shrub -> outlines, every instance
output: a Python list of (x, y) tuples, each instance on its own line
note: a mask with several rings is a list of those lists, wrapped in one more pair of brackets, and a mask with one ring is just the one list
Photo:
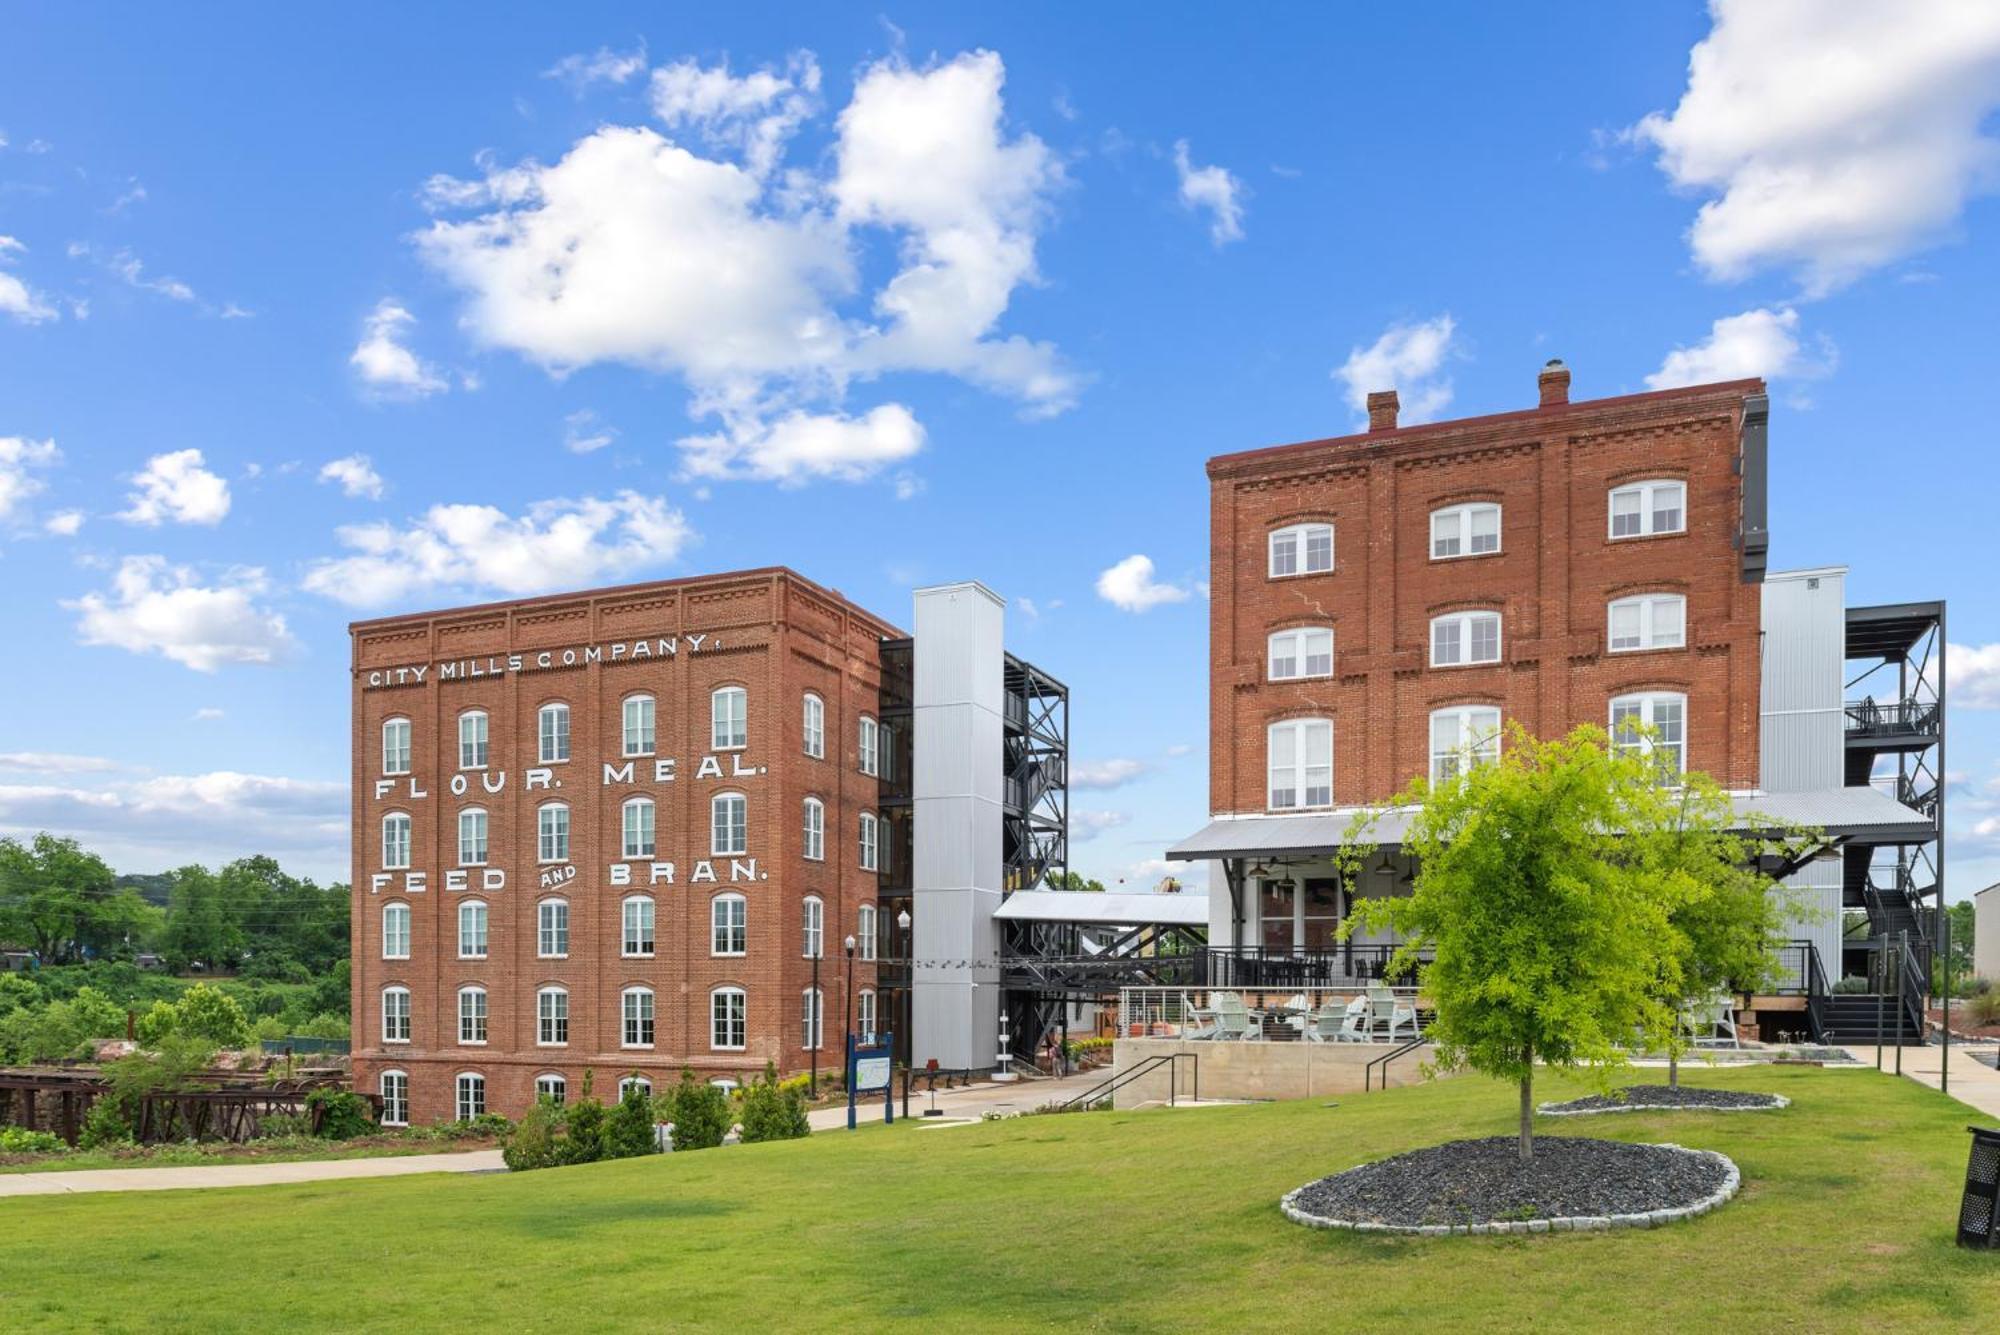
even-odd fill
[(520, 1172), (549, 1167), (565, 1161), (561, 1156), (563, 1145), (557, 1137), (563, 1123), (562, 1111), (547, 1099), (539, 1099), (504, 1139), (502, 1145), (503, 1161), (511, 1171)]
[(1865, 977), (1849, 976), (1840, 979), (1832, 984), (1831, 991), (1836, 994), (1857, 994), (1869, 992), (1869, 982)]
[(590, 1080), (587, 1073), (583, 1095), (566, 1109), (566, 1129), (557, 1151), (556, 1163), (571, 1164), (594, 1162), (605, 1156), (604, 1142), (606, 1117), (604, 1108), (590, 1092)]
[(1981, 1026), (2000, 1024), (2000, 990), (1990, 989), (1975, 995), (1968, 999), (1965, 1005), (1966, 1014), (1973, 1024)]
[(113, 1096), (104, 1096), (94, 1101), (79, 1131), (78, 1147), (85, 1150), (133, 1143), (134, 1137), (130, 1117), (121, 1100)]
[(653, 1099), (640, 1085), (627, 1086), (624, 1097), (606, 1118), (603, 1129), (603, 1158), (636, 1157), (658, 1151), (654, 1135)]
[(763, 1076), (744, 1088), (741, 1118), (743, 1144), (805, 1137), (810, 1134), (803, 1086), (792, 1082), (779, 1082), (773, 1065), (767, 1062)]
[(258, 1139), (286, 1139), (309, 1138), (312, 1134), (310, 1127), (310, 1115), (301, 1113), (286, 1113), (274, 1112), (265, 1114), (258, 1120), (257, 1135)]
[(0, 1153), (38, 1153), (57, 1154), (67, 1152), (67, 1146), (59, 1137), (51, 1133), (17, 1126), (0, 1126)]
[(323, 1139), (344, 1140), (367, 1134), (377, 1129), (370, 1103), (363, 1096), (348, 1090), (323, 1087), (312, 1090), (307, 1096), (306, 1103), (309, 1116), (316, 1109), (320, 1114), (317, 1135)]
[(721, 1088), (696, 1080), (692, 1070), (684, 1069), (679, 1084), (671, 1095), (672, 1123), (672, 1144), (676, 1151), (716, 1147), (721, 1144), (730, 1127), (728, 1097)]

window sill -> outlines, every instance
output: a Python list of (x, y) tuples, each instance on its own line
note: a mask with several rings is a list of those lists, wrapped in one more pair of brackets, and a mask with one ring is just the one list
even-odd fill
[(408, 1038), (384, 1038), (381, 1042), (385, 1045), (407, 1046), (413, 1041)]
[(1304, 681), (1329, 681), (1334, 679), (1335, 674), (1331, 672), (1323, 673), (1300, 674), (1282, 677), (1266, 675), (1266, 684), (1285, 684)]
[(747, 750), (747, 742), (730, 745), (712, 745), (711, 750), (716, 753), (743, 752)]
[(1450, 670), (1485, 667), (1496, 667), (1502, 665), (1503, 660), (1497, 658), (1492, 660), (1481, 660), (1458, 663), (1446, 663), (1442, 664), (1434, 662), (1429, 664), (1429, 670)]
[(559, 1042), (545, 1042), (537, 1040), (536, 1047), (539, 1049), (562, 1049), (567, 1047), (568, 1045), (566, 1040)]
[(1622, 657), (1640, 655), (1650, 653), (1675, 653), (1686, 652), (1688, 645), (1682, 644), (1670, 646), (1641, 646), (1629, 648), (1606, 648), (1606, 655)]
[(1336, 573), (1337, 567), (1329, 567), (1323, 570), (1314, 570), (1300, 571), (1287, 574), (1267, 573), (1267, 581), (1282, 581), (1330, 575)]
[(1684, 529), (1653, 533), (1646, 533), (1622, 535), (1608, 535), (1607, 542), (1614, 543), (1622, 543), (1686, 537), (1689, 530)]
[(460, 1039), (457, 1045), (461, 1047), (477, 1047), (482, 1048), (488, 1046), (488, 1040), (468, 1040)]
[(642, 952), (621, 951), (620, 959), (639, 960), (649, 960), (657, 958), (655, 951)]
[(631, 1043), (621, 1043), (620, 1049), (626, 1051), (649, 1051), (654, 1050), (656, 1045), (652, 1043), (633, 1044)]

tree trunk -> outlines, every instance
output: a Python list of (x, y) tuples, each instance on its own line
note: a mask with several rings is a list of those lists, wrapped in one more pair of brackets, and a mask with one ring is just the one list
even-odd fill
[(1530, 1046), (1524, 1049), (1524, 1073), (1520, 1081), (1519, 1136), (1520, 1159), (1524, 1162), (1531, 1162), (1533, 1155), (1532, 1131), (1533, 1097), (1533, 1050)]
[(1669, 1058), (1669, 1088), (1678, 1089), (1678, 1055), (1676, 1051), (1670, 1049)]

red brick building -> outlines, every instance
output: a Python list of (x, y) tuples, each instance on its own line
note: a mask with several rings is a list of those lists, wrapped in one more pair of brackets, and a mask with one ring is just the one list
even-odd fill
[(873, 1028), (878, 891), (898, 843), (878, 806), (891, 745), (879, 729), (883, 642), (900, 631), (790, 570), (766, 569), (365, 621), (352, 625), (355, 1088), (384, 1096), (388, 1121), (428, 1122), (485, 1111), (519, 1116), (538, 1089), (574, 1097), (591, 1069), (599, 1096), (615, 1099), (621, 1079), (673, 1080), (684, 1065), (708, 1077), (806, 1069), (814, 1053), (813, 955), (819, 953), (818, 1063), (838, 1067), (846, 1001), (845, 936), (860, 937), (852, 984), (863, 1027)]

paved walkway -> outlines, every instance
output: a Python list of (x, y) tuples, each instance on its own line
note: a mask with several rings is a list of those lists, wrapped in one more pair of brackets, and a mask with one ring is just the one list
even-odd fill
[[(1954, 1044), (1949, 1065), (1949, 1095), (1981, 1113), (1995, 1124), (2000, 1126), (2000, 1071), (1976, 1061), (1964, 1047)], [(1902, 1048), (1902, 1075), (1934, 1089), (1940, 1088), (1944, 1050), (1939, 1046)], [(1847, 1049), (1856, 1059), (1870, 1066), (1875, 1064), (1876, 1049), (1872, 1046), (1854, 1046)], [(1884, 1048), (1882, 1054), (1883, 1070), (1895, 1071), (1895, 1049)]]
[(499, 1150), (310, 1161), (0, 1174), (0, 1197), (79, 1193), (251, 1186), (443, 1172), (459, 1173), (498, 1170), (503, 1167)]
[[(1004, 1084), (988, 1083), (937, 1091), (934, 1105), (945, 1118), (976, 1119), (989, 1112), (1002, 1114), (1033, 1111), (1049, 1103), (1081, 1094), (1112, 1077), (1108, 1067), (1058, 1079), (1022, 1080)], [(846, 1128), (846, 1109), (844, 1104), (836, 1108), (816, 1110), (808, 1115), (814, 1132)], [(862, 1125), (882, 1122), (882, 1107), (879, 1097), (857, 1105), (857, 1122)], [(922, 1120), (924, 1112), (933, 1106), (932, 1096), (918, 1087), (910, 1093), (909, 1109), (913, 1120)], [(896, 1098), (896, 1116), (902, 1118), (903, 1109), (899, 1083)]]

